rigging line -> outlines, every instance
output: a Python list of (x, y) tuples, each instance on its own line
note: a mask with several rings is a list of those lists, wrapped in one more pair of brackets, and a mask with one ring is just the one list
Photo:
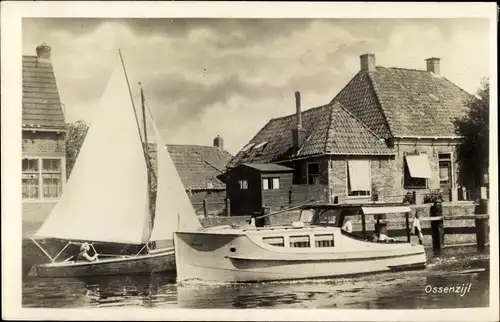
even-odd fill
[(139, 122), (135, 105), (133, 98), (133, 96), (130, 85), (124, 62), (121, 51), (122, 50), (118, 49), (119, 55), (124, 72), (125, 76), (131, 101), (134, 112), (137, 128), (140, 140), (143, 148), (143, 152), (146, 163), (147, 165), (147, 159), (148, 161), (147, 155), (147, 151), (143, 141), (141, 132)]

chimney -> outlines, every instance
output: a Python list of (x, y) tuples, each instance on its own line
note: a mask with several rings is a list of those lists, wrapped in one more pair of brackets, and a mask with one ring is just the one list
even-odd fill
[(300, 148), (300, 146), (303, 142), (304, 136), (305, 136), (305, 132), (302, 126), (301, 104), (301, 99), (300, 92), (296, 90), (295, 94), (296, 102), (296, 125), (292, 130), (292, 145), (294, 149), (294, 153), (297, 153)]
[(216, 135), (218, 136), (214, 138), (213, 142), (213, 146), (218, 148), (222, 150), (223, 148), (223, 138), (218, 135)]
[(301, 105), (301, 99), (300, 92), (298, 91), (295, 92), (296, 106), (296, 113), (297, 129), (302, 129), (302, 124)]
[(437, 75), (441, 74), (440, 73), (440, 58), (432, 57), (427, 59), (426, 58), (426, 63), (427, 71)]
[(373, 54), (368, 53), (360, 56), (360, 60), (361, 70), (364, 71), (375, 71), (376, 67), (375, 62), (375, 55)]
[(43, 43), (36, 48), (37, 56), (39, 60), (50, 60), (51, 56), (51, 47), (44, 43)]

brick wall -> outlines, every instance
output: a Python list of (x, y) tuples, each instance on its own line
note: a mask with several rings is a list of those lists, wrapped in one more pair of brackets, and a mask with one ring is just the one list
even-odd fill
[(191, 202), (194, 208), (198, 214), (203, 214), (203, 200), (207, 199), (207, 207), (209, 214), (218, 214), (225, 210), (225, 206), (226, 190), (212, 190), (210, 191), (204, 190), (202, 191), (192, 191), (190, 196), (188, 193)]
[(23, 154), (36, 155), (42, 154), (43, 155), (49, 154), (51, 155), (55, 154), (56, 155), (65, 156), (65, 138), (64, 133), (32, 131), (22, 131), (22, 150)]
[[(403, 195), (407, 192), (415, 191), (420, 201), (422, 200), (422, 196), (430, 190), (439, 189), (440, 187), (439, 174), (439, 153), (452, 153), (455, 162), (453, 170), (454, 185), (457, 186), (458, 175), (457, 171), (458, 167), (456, 160), (455, 146), (446, 144), (432, 145), (431, 143), (427, 144), (414, 144), (418, 141), (411, 141), (406, 144), (400, 144), (395, 147), (396, 154), (391, 167), (391, 175), (394, 179), (394, 188), (393, 193), (398, 196)], [(430, 162), (432, 174), (432, 178), (428, 179), (427, 189), (404, 189), (404, 159), (405, 153), (411, 153), (416, 151), (422, 153), (426, 153)]]

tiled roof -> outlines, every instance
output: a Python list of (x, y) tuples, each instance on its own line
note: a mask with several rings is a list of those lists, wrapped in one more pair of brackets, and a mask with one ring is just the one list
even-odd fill
[(276, 164), (271, 163), (261, 164), (249, 163), (245, 163), (244, 165), (255, 169), (261, 172), (292, 172), (295, 170), (294, 169)]
[(167, 145), (168, 150), (184, 185), (186, 189), (196, 190), (225, 189), (225, 184), (216, 178), (225, 170), (227, 164), (233, 156), (223, 149), (211, 146), (185, 145)]
[(53, 70), (52, 65), (50, 61), (40, 60), (35, 56), (23, 56), (22, 67), (23, 91), (23, 112), (22, 121), (23, 127), (36, 127), (53, 129), (65, 128), (65, 122), (59, 95)]
[(376, 67), (374, 71), (360, 71), (332, 101), (339, 102), (381, 137), (387, 138), (391, 136), (456, 136), (452, 120), (462, 114), (466, 107), (464, 102), (472, 96), (444, 77), (433, 74), (424, 70), (418, 70), (395, 68)]
[(271, 163), (298, 157), (303, 157), (328, 154), (345, 155), (388, 155), (393, 154), (384, 141), (379, 138), (351, 114), (340, 103), (335, 103), (310, 109), (302, 112), (302, 126), (304, 130), (304, 140), (301, 144), (298, 152), (294, 153), (292, 146), (292, 131), (296, 126), (296, 114), (270, 120), (249, 143), (257, 147), (259, 143), (268, 142), (262, 147), (243, 149), (229, 162), (228, 167), (234, 167), (242, 163)]

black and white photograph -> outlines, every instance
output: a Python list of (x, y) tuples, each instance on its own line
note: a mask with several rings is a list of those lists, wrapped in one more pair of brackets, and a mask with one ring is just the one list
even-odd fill
[[(395, 4), (357, 3), (350, 8), (332, 3), (124, 3), (24, 3), (25, 7), (8, 1), (2, 4), (2, 265), (3, 303), (14, 288), (10, 301), (19, 300), (3, 318), (21, 317), (24, 310), (31, 318), (66, 319), (142, 319), (184, 319), (196, 316), (206, 320), (223, 318), (197, 309), (221, 309), (231, 319), (280, 319), (279, 311), (287, 311), (286, 319), (356, 318), (379, 320), (498, 320), (498, 250), (496, 8), (495, 4)], [(94, 311), (73, 315), (55, 313), (68, 308)], [(137, 315), (122, 309), (139, 309)], [(406, 313), (392, 317), (393, 310)]]

